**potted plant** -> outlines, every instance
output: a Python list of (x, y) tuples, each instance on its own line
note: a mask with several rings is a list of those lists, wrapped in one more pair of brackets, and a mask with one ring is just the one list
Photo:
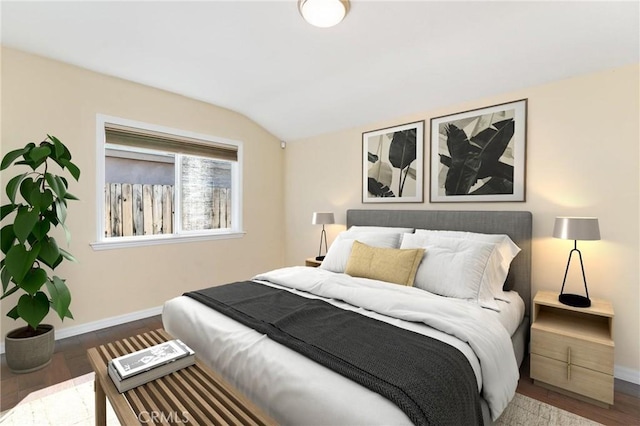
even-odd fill
[(64, 260), (76, 261), (70, 253), (59, 247), (52, 234), (57, 226), (63, 227), (69, 244), (70, 235), (65, 223), (67, 215), (67, 201), (78, 199), (67, 191), (69, 181), (63, 176), (53, 174), (54, 162), (78, 181), (80, 174), (79, 168), (71, 162), (71, 155), (67, 147), (54, 136), (47, 135), (46, 139), (38, 145), (30, 142), (23, 148), (8, 152), (2, 159), (0, 171), (12, 165), (16, 167), (25, 166), (30, 169), (11, 178), (5, 185), (9, 203), (0, 207), (0, 220), (11, 217), (10, 223), (0, 229), (1, 250), (4, 255), (0, 263), (0, 276), (2, 284), (2, 300), (15, 293), (21, 294), (16, 304), (6, 315), (15, 320), (21, 317), (28, 325), (11, 331), (5, 336), (5, 348), (7, 364), (12, 371), (22, 373), (33, 371), (48, 365), (53, 354), (54, 340), (53, 326), (41, 323), (52, 308), (62, 320), (73, 317), (69, 309), (71, 296), (65, 280), (52, 273)]

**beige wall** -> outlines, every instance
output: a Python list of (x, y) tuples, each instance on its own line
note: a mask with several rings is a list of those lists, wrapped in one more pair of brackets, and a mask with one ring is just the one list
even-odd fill
[[(640, 368), (639, 218), (640, 68), (636, 65), (556, 82), (498, 96), (403, 117), (291, 143), (282, 152), (278, 140), (246, 117), (231, 111), (152, 88), (90, 72), (73, 66), (2, 48), (2, 147), (2, 154), (51, 133), (62, 139), (69, 147), (83, 173), (80, 183), (71, 183), (71, 191), (82, 200), (71, 205), (68, 220), (73, 239), (69, 248), (80, 263), (63, 265), (57, 272), (67, 280), (73, 295), (72, 310), (76, 320), (61, 323), (52, 313), (47, 320), (62, 329), (161, 305), (166, 300), (187, 290), (248, 278), (254, 274), (286, 264), (302, 264), (305, 257), (316, 255), (320, 229), (310, 224), (312, 211), (335, 211), (337, 223), (344, 223), (346, 208), (485, 209), (531, 210), (534, 214), (533, 289), (558, 290), (571, 242), (553, 239), (551, 233), (555, 215), (591, 215), (600, 217), (602, 241), (579, 243), (584, 255), (591, 296), (612, 299), (616, 313), (616, 375), (636, 382)], [(93, 251), (88, 244), (96, 240), (95, 147), (95, 129), (97, 113), (244, 141), (244, 238), (103, 251)], [(361, 204), (361, 132), (417, 120), (425, 120), (425, 156), (429, 153), (429, 121), (431, 117), (528, 97), (527, 182), (527, 201), (523, 203), (429, 204), (427, 188), (424, 204), (370, 205)], [(11, 304), (2, 302), (2, 334), (18, 324), (4, 316)], [(344, 225), (328, 225), (329, 243)], [(425, 185), (428, 189), (429, 162), (425, 159)], [(9, 174), (2, 172), (3, 183)]]
[[(73, 296), (71, 308), (76, 320), (61, 323), (53, 313), (46, 319), (61, 329), (159, 306), (165, 301), (188, 290), (249, 278), (254, 274), (283, 265), (284, 248), (281, 243), (284, 230), (283, 213), (283, 167), (284, 155), (277, 139), (255, 123), (238, 113), (156, 89), (95, 73), (72, 66), (8, 49), (2, 49), (2, 153), (18, 148), (30, 141), (38, 142), (49, 133), (57, 136), (68, 146), (82, 172), (80, 183), (71, 182), (70, 191), (82, 200), (70, 203), (68, 224), (73, 238), (69, 249), (80, 263), (63, 265), (55, 271), (66, 279)], [(246, 235), (242, 238), (100, 251), (95, 251), (88, 245), (96, 240), (96, 117), (98, 113), (244, 142), (243, 209)], [(13, 303), (2, 302), (2, 335), (19, 324), (4, 316)], [(2, 177), (4, 183), (10, 174), (3, 172)], [(3, 204), (7, 201), (2, 185)]]
[[(291, 143), (286, 148), (285, 208), (287, 221), (286, 234), (286, 264), (302, 264), (305, 257), (317, 254), (320, 227), (311, 225), (312, 211), (334, 211), (338, 225), (328, 226), (329, 242), (344, 228), (346, 208), (510, 210), (530, 210), (533, 214), (533, 292), (543, 289), (559, 291), (572, 242), (551, 238), (555, 216), (599, 216), (602, 241), (578, 243), (583, 252), (590, 296), (611, 299), (615, 308), (616, 376), (638, 382), (640, 375), (639, 219), (639, 143), (640, 139), (639, 66), (634, 65), (547, 84), (459, 105), (455, 105)], [(428, 202), (429, 164), (429, 122), (434, 117), (528, 97), (528, 125), (526, 171), (526, 203), (500, 203), (432, 204)], [(361, 132), (418, 120), (425, 120), (425, 203), (403, 205), (361, 204)], [(579, 276), (573, 276), (569, 290), (580, 292)]]

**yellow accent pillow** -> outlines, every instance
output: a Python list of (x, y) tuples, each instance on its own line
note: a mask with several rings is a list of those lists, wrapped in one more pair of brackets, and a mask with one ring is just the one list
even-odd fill
[(413, 285), (417, 270), (425, 252), (424, 248), (408, 249), (382, 248), (369, 246), (356, 240), (353, 245), (349, 259), (346, 266), (345, 273), (354, 277), (360, 277), (372, 279), (409, 286)]

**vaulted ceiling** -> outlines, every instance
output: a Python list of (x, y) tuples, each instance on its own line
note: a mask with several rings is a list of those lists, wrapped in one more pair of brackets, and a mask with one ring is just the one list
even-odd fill
[(8, 46), (225, 107), (246, 115), (283, 140), (290, 141), (497, 94), (568, 77), (638, 62), (640, 54), (640, 2), (570, 2), (394, 1), (352, 0), (349, 14), (338, 26), (327, 29), (312, 27), (301, 18), (295, 1), (237, 1), (201, 1), (21, 2), (1, 1), (2, 44)]

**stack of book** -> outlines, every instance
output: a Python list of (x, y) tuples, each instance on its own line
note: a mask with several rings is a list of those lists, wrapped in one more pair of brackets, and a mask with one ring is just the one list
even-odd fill
[(113, 359), (108, 364), (108, 372), (117, 389), (121, 393), (191, 365), (195, 363), (195, 352), (182, 342), (177, 339), (169, 341)]

